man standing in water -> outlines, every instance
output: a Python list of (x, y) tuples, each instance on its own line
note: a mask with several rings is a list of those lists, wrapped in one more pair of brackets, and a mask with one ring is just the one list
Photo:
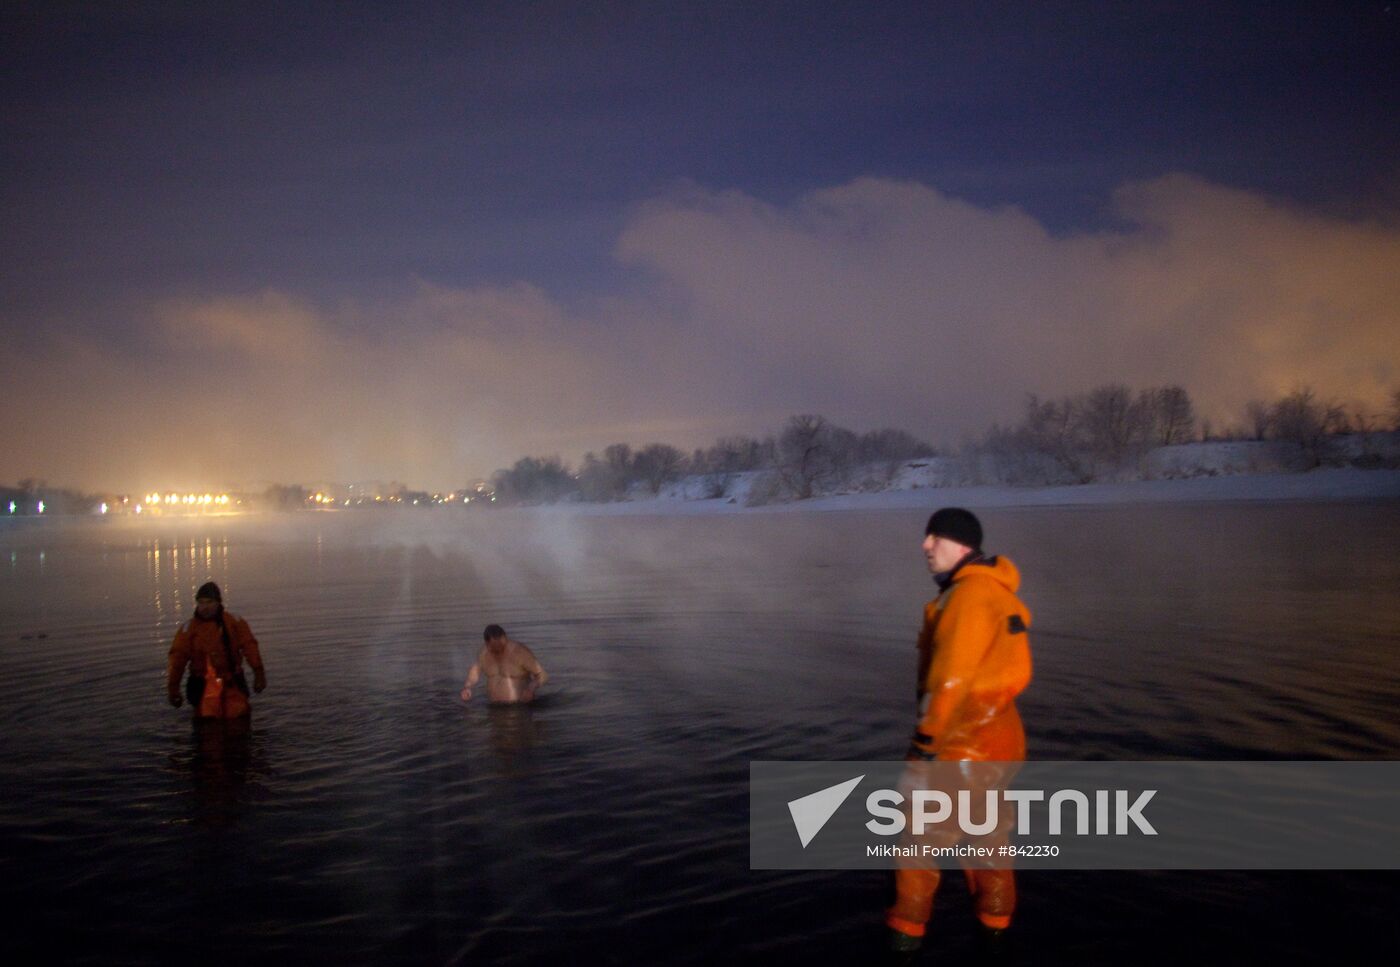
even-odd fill
[(548, 679), (546, 672), (528, 647), (509, 638), (500, 625), (491, 624), (484, 629), (485, 642), (469, 672), (460, 696), (465, 701), (471, 699), (472, 689), (484, 672), (487, 678), (488, 700), (493, 703), (527, 703), (533, 700), (537, 691)]
[[(984, 774), (994, 782), (1010, 773), (1025, 757), (1025, 734), (1014, 700), (1030, 681), (1029, 611), (1016, 595), (1021, 578), (1009, 558), (983, 555), (981, 524), (973, 513), (960, 508), (943, 508), (931, 515), (922, 546), (929, 571), (939, 587), (939, 597), (927, 604), (918, 644), (919, 657), (917, 695), (921, 714), (906, 759), (912, 763), (940, 761), (961, 762), (963, 775)], [(896, 869), (896, 903), (886, 912), (892, 950), (906, 954), (920, 947), (940, 878), (938, 867)], [(1009, 927), (1016, 900), (1012, 869), (967, 869), (976, 914), (989, 940)], [(989, 763), (977, 770), (966, 763)]]
[(254, 672), (253, 690), (261, 694), (267, 683), (258, 643), (244, 619), (223, 609), (220, 587), (211, 580), (197, 589), (195, 615), (179, 627), (168, 655), (167, 676), (168, 701), (177, 708), (183, 704), (180, 684), (187, 665), (190, 673), (186, 691), (196, 718), (237, 719), (250, 715), (249, 692), (241, 667), (245, 658)]

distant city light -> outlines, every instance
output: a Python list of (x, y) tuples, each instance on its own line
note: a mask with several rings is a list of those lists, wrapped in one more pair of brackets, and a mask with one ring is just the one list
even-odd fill
[[(227, 506), (235, 502), (229, 494), (188, 494), (152, 492), (142, 496), (135, 505), (138, 513), (148, 510), (159, 512), (162, 505), (180, 505), (192, 508), (204, 508), (218, 506)], [(122, 497), (122, 504), (131, 504), (130, 497)], [(107, 513), (112, 513), (112, 506), (109, 504)]]
[(106, 515), (108, 511), (108, 504), (104, 501), (100, 506), (100, 514)]
[(9, 514), (16, 514), (16, 502), (12, 500), (9, 503)]
[(37, 511), (39, 514), (43, 514), (45, 510), (45, 502), (41, 499), (37, 504)]
[[(330, 509), (335, 508), (363, 507), (371, 502), (405, 504), (416, 506), (448, 505), (458, 503), (467, 504), (480, 499), (497, 500), (484, 484), (476, 484), (472, 490), (433, 493), (416, 497), (410, 492), (395, 494), (362, 494), (363, 487), (349, 485), (349, 496), (341, 497), (323, 489), (311, 492), (303, 491), (302, 506)], [(164, 492), (155, 491), (135, 498), (121, 497), (122, 507), (108, 502), (100, 513), (119, 513), (133, 506), (138, 514), (149, 512), (157, 515), (182, 509), (184, 513), (195, 514), (209, 512), (210, 508), (238, 506), (241, 510), (248, 503), (258, 506), (258, 500), (248, 501), (229, 494)], [(11, 514), (19, 512), (12, 501)]]

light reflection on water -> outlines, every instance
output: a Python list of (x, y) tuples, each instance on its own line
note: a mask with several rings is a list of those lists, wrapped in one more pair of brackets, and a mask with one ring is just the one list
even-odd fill
[[(175, 959), (206, 931), (225, 936), (243, 959), (304, 960), (332, 951), (352, 961), (533, 963), (546, 956), (619, 962), (865, 962), (886, 895), (880, 875), (752, 872), (747, 869), (747, 762), (761, 758), (896, 758), (911, 723), (913, 636), (930, 587), (918, 549), (924, 515), (901, 512), (638, 518), (502, 512), (486, 517), (374, 514), (31, 526), (0, 531), (11, 565), (0, 580), (0, 765), (5, 903), (20, 914), (13, 942), (53, 957), (115, 963)], [(1375, 504), (1000, 511), (986, 515), (991, 547), (1018, 562), (1033, 613), (1036, 678), (1022, 705), (1034, 758), (1397, 758), (1400, 624), (1400, 508)], [(1252, 951), (1291, 963), (1334, 945), (1343, 925), (1385, 927), (1400, 889), (1390, 874), (1141, 874), (1025, 875), (1018, 924), (1025, 963), (1076, 963), (1183, 950), (1184, 939), (1226, 950), (1248, 935)], [(203, 580), (215, 579), (261, 640), (271, 679), (248, 736), (201, 733), (163, 703), (162, 672), (170, 637)], [(556, 682), (536, 708), (497, 709), (455, 701), (483, 625), (495, 620), (535, 648)], [(945, 888), (935, 922), (940, 952), (969, 950), (967, 898)]]

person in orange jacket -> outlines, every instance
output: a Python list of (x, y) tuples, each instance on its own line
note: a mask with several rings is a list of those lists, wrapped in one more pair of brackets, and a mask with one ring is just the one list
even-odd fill
[(223, 608), (221, 591), (213, 581), (204, 583), (196, 592), (196, 608), (193, 617), (179, 626), (169, 652), (167, 670), (167, 690), (169, 703), (178, 709), (184, 702), (179, 685), (188, 665), (190, 673), (186, 691), (196, 718), (235, 719), (250, 715), (249, 692), (241, 667), (245, 658), (254, 673), (253, 690), (260, 693), (266, 688), (266, 676), (257, 641), (245, 620)]
[[(1008, 558), (982, 554), (983, 529), (975, 515), (962, 508), (943, 508), (931, 515), (922, 546), (928, 566), (941, 593), (926, 605), (918, 646), (918, 697), (921, 713), (906, 759), (912, 763), (946, 761), (963, 763), (962, 774), (985, 786), (1006, 781), (1025, 757), (1025, 733), (1014, 700), (1030, 682), (1029, 611), (1017, 596), (1020, 572)], [(936, 864), (927, 869), (916, 866), (896, 869), (896, 900), (886, 916), (892, 948), (898, 952), (919, 948), (941, 876)], [(1015, 903), (1014, 873), (1009, 869), (966, 869), (978, 919), (991, 937), (1010, 925)]]

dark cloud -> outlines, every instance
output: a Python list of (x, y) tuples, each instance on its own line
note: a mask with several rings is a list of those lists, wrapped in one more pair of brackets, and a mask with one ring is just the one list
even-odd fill
[(1233, 4), (857, 3), (560, 3), (419, 3), (392, 9), (373, 3), (211, 4), (9, 3), (0, 8), (7, 63), (0, 85), (0, 329), (14, 336), (57, 318), (119, 333), (127, 323), (112, 303), (194, 292), (297, 291), (317, 300), (370, 299), (412, 275), (463, 288), (527, 277), (564, 297), (609, 290), (617, 281), (606, 255), (624, 207), (684, 177), (783, 203), (861, 175), (921, 181), (987, 208), (1014, 203), (1057, 232), (1099, 226), (1110, 189), (1175, 170), (1332, 210), (1396, 209), (1392, 186), (1400, 146), (1400, 18), (1379, 2)]

